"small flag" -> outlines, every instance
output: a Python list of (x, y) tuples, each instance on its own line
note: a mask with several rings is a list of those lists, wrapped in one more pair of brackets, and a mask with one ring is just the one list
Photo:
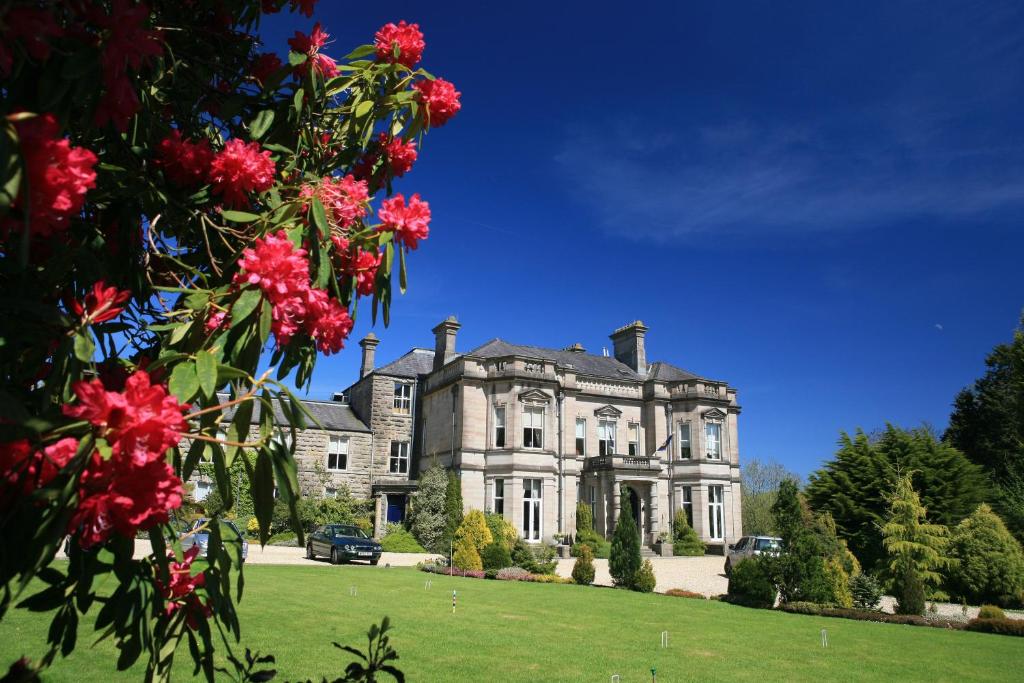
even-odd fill
[(662, 452), (666, 451), (668, 447), (672, 440), (673, 436), (671, 433), (666, 440), (662, 445), (656, 452)]

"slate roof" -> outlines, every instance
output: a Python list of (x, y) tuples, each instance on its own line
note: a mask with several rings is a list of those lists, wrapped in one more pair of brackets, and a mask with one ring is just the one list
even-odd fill
[(394, 361), (383, 366), (373, 369), (373, 374), (402, 377), (413, 378), (428, 374), (433, 370), (434, 350), (419, 348), (414, 348)]
[(659, 361), (651, 364), (648, 369), (648, 378), (660, 381), (667, 382), (681, 381), (697, 379), (703, 378), (688, 371), (667, 363)]
[[(356, 416), (349, 405), (334, 401), (321, 401), (302, 399), (303, 403), (312, 415), (317, 419), (324, 429), (338, 431), (370, 432), (369, 428)], [(274, 420), (276, 425), (283, 425), (288, 424), (279, 405), (275, 400), (274, 405)], [(254, 406), (251, 424), (258, 424), (262, 405), (257, 402)], [(224, 411), (225, 418), (230, 420), (236, 410), (233, 406)], [(317, 429), (317, 425), (307, 420), (307, 428)], [(226, 395), (221, 395), (221, 400), (226, 400)]]
[(488, 358), (512, 355), (540, 358), (553, 361), (561, 365), (572, 365), (581, 374), (615, 379), (639, 381), (643, 379), (628, 366), (612, 357), (532, 346), (511, 344), (500, 339), (493, 339), (465, 355)]

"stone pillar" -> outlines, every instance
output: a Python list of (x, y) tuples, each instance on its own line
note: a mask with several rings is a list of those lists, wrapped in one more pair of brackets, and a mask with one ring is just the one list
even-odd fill
[(611, 520), (610, 528), (608, 531), (608, 535), (613, 534), (618, 520), (620, 509), (621, 488), (615, 480), (613, 475), (610, 482), (612, 490), (611, 493), (612, 507), (610, 516)]
[(650, 485), (648, 512), (649, 528), (648, 529), (650, 536), (649, 542), (654, 544), (661, 529), (661, 523), (659, 517), (658, 486), (657, 482), (652, 482)]

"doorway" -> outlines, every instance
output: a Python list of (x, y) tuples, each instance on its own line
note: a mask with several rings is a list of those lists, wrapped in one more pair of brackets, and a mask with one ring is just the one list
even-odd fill
[(387, 523), (402, 523), (404, 520), (406, 505), (406, 495), (402, 494), (387, 494), (387, 504), (386, 519)]

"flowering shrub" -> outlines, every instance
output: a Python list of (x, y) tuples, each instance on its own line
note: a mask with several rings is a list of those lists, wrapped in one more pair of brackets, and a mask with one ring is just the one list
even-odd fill
[(526, 578), (530, 576), (530, 572), (520, 567), (507, 567), (499, 570), (497, 574), (497, 580), (526, 580)]
[[(235, 607), (242, 570), (238, 544), (222, 542), (242, 473), (261, 542), (270, 536), (276, 489), (300, 539), (299, 490), (293, 447), (272, 439), (275, 411), (298, 430), (312, 417), (282, 382), (308, 387), (319, 355), (342, 351), (359, 311), (389, 323), (393, 289), (406, 289), (406, 254), (429, 238), (430, 206), (417, 194), (393, 194), (392, 183), (413, 170), (425, 132), (447, 123), (461, 106), (454, 86), (419, 69), (426, 43), (419, 26), (401, 21), (365, 31), (369, 42), (346, 55), (333, 54), (328, 32), (319, 22), (280, 45), (263, 45), (257, 36), (262, 16), (287, 9), (311, 18), (317, 0), (93, 0), (12, 0), (0, 6), (0, 314), (9, 321), (0, 338), (0, 531), (9, 552), (0, 559), (0, 620), (14, 604), (53, 614), (43, 664), (74, 649), (80, 617), (97, 610), (96, 623), (120, 647), (119, 669), (147, 657), (147, 678), (169, 678), (175, 652), (184, 652), (212, 680), (214, 655), (237, 666), (240, 678), (265, 658), (232, 654), (242, 633)], [(208, 566), (196, 574), (171, 522), (192, 477), (199, 470), (213, 473), (219, 505), (210, 511)], [(100, 600), (93, 589), (117, 566), (114, 592)], [(66, 536), (70, 536), (70, 564), (51, 564)], [(37, 575), (47, 586), (34, 596), (21, 594)], [(148, 556), (134, 560), (134, 544), (147, 537)], [(256, 428), (249, 429), (256, 402), (261, 404)]]

